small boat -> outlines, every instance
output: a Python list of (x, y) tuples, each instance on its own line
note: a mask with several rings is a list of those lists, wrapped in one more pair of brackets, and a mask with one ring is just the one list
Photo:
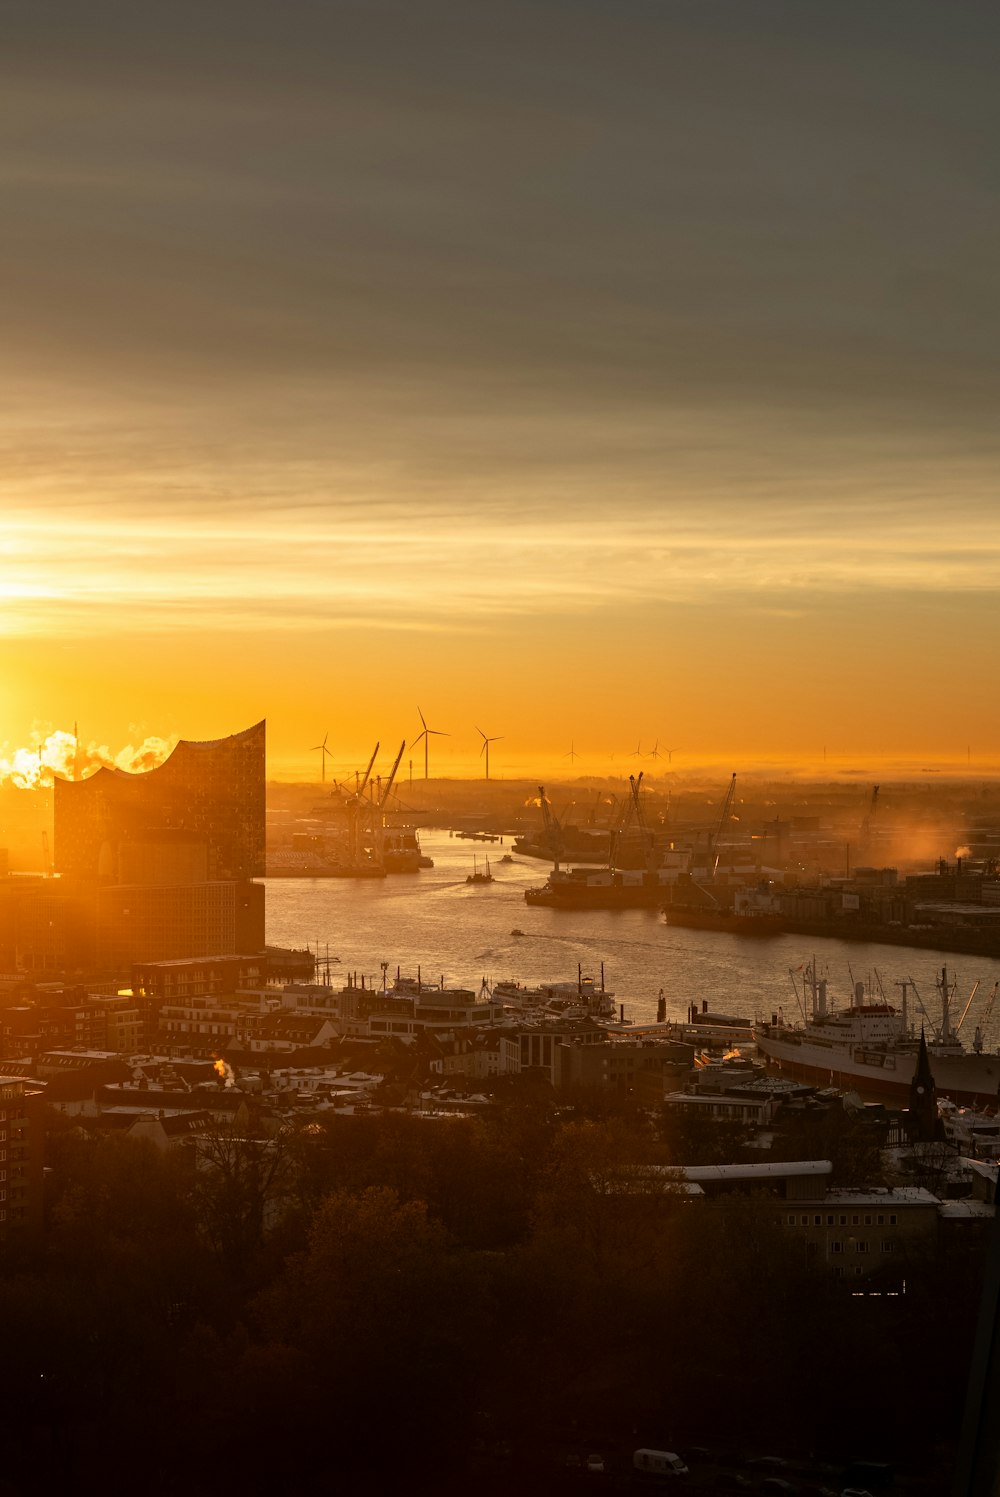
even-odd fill
[(513, 937), (523, 937), (525, 934), (525, 932), (519, 928), (513, 928), (509, 934)]
[(490, 867), (488, 858), (485, 859), (485, 872), (479, 869), (476, 859), (474, 858), (474, 872), (466, 877), (466, 883), (470, 885), (485, 885), (493, 882), (494, 880)]
[(512, 864), (516, 861), (511, 854), (505, 853), (499, 860), (501, 864)]

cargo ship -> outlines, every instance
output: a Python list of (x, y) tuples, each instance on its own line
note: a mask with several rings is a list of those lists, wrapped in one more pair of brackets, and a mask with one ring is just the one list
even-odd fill
[(543, 886), (524, 890), (526, 904), (573, 910), (592, 909), (647, 908), (657, 910), (665, 903), (679, 870), (673, 867), (663, 867), (653, 870), (610, 868), (553, 870)]
[[(804, 993), (809, 998), (810, 1011), (801, 1024), (787, 1024), (777, 1012), (768, 1023), (756, 1021), (751, 1035), (768, 1068), (817, 1085), (855, 1091), (865, 1100), (907, 1106), (921, 1039), (910, 1025), (907, 1012), (907, 983), (902, 984), (903, 1002), (901, 1011), (884, 1001), (871, 1001), (862, 984), (857, 984), (851, 1006), (838, 1011), (828, 1006), (826, 981), (817, 979), (812, 965), (805, 969)], [(953, 988), (944, 967), (938, 984), (942, 1002), (942, 1024), (927, 1042), (927, 1052), (937, 1091), (959, 1106), (996, 1109), (1000, 1104), (1000, 1052), (987, 1050), (979, 1028), (970, 1050), (961, 1043), (950, 1023), (949, 1002)]]

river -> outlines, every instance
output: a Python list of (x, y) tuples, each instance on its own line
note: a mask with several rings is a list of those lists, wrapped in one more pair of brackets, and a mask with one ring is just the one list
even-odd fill
[[(381, 963), (415, 976), (419, 964), (424, 979), (479, 988), (482, 979), (518, 978), (523, 982), (576, 979), (578, 964), (597, 979), (604, 962), (606, 984), (636, 1023), (655, 1020), (658, 993), (663, 988), (669, 1017), (683, 1017), (690, 1000), (744, 1016), (769, 1015), (781, 1005), (789, 1019), (798, 1014), (790, 973), (815, 957), (818, 974), (829, 978), (831, 1000), (841, 1006), (848, 1000), (851, 981), (882, 981), (889, 1001), (899, 1002), (898, 980), (911, 978), (935, 1023), (941, 1010), (936, 984), (942, 965), (958, 980), (952, 1008), (956, 1023), (977, 980), (981, 983), (965, 1024), (969, 1038), (1000, 975), (1000, 961), (931, 950), (784, 935), (763, 939), (667, 926), (655, 911), (564, 911), (526, 905), (523, 890), (544, 880), (548, 867), (536, 860), (516, 856), (513, 864), (499, 863), (506, 847), (454, 838), (446, 831), (422, 830), (421, 844), (435, 868), (381, 879), (267, 879), (267, 938), (269, 943), (330, 952), (332, 982), (337, 986), (349, 971), (381, 983)], [(476, 858), (481, 866), (488, 856), (495, 882), (471, 887), (465, 882)], [(989, 1043), (1000, 1044), (1000, 1001), (990, 1019)], [(911, 1017), (921, 1018), (910, 997)]]

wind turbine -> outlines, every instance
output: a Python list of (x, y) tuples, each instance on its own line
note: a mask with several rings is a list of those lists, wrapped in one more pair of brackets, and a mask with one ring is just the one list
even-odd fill
[(661, 752), (659, 749), (659, 743), (657, 738), (651, 751), (649, 756), (656, 760), (661, 756)]
[(562, 757), (569, 757), (571, 761), (575, 761), (575, 758), (579, 756), (575, 750), (575, 741), (571, 741), (571, 746), (570, 750), (563, 754)]
[(631, 757), (638, 758), (643, 757), (641, 750), (641, 740), (638, 740), (636, 750), (629, 756)]
[(329, 734), (327, 729), (321, 744), (312, 746), (311, 751), (318, 751), (321, 755), (321, 783), (325, 783), (325, 767), (327, 757), (333, 758), (332, 751), (328, 749), (327, 742)]
[(410, 744), (413, 749), (422, 737), (425, 744), (425, 782), (429, 777), (428, 752), (429, 736), (451, 736), (446, 730), (434, 730), (429, 728), (422, 712), (418, 705), (417, 709), (424, 731)]
[(477, 727), (476, 730), (483, 739), (483, 744), (481, 750), (481, 757), (485, 752), (486, 764), (486, 772), (485, 777), (488, 782), (489, 779), (489, 746), (492, 741), (499, 741), (506, 735), (495, 735), (491, 737), (487, 736), (483, 731)]

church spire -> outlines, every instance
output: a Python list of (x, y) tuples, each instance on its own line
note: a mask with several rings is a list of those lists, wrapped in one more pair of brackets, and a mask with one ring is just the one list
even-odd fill
[(936, 1087), (930, 1063), (924, 1030), (922, 1026), (916, 1066), (910, 1087), (909, 1118), (909, 1130), (912, 1141), (932, 1142), (939, 1133), (936, 1097)]

